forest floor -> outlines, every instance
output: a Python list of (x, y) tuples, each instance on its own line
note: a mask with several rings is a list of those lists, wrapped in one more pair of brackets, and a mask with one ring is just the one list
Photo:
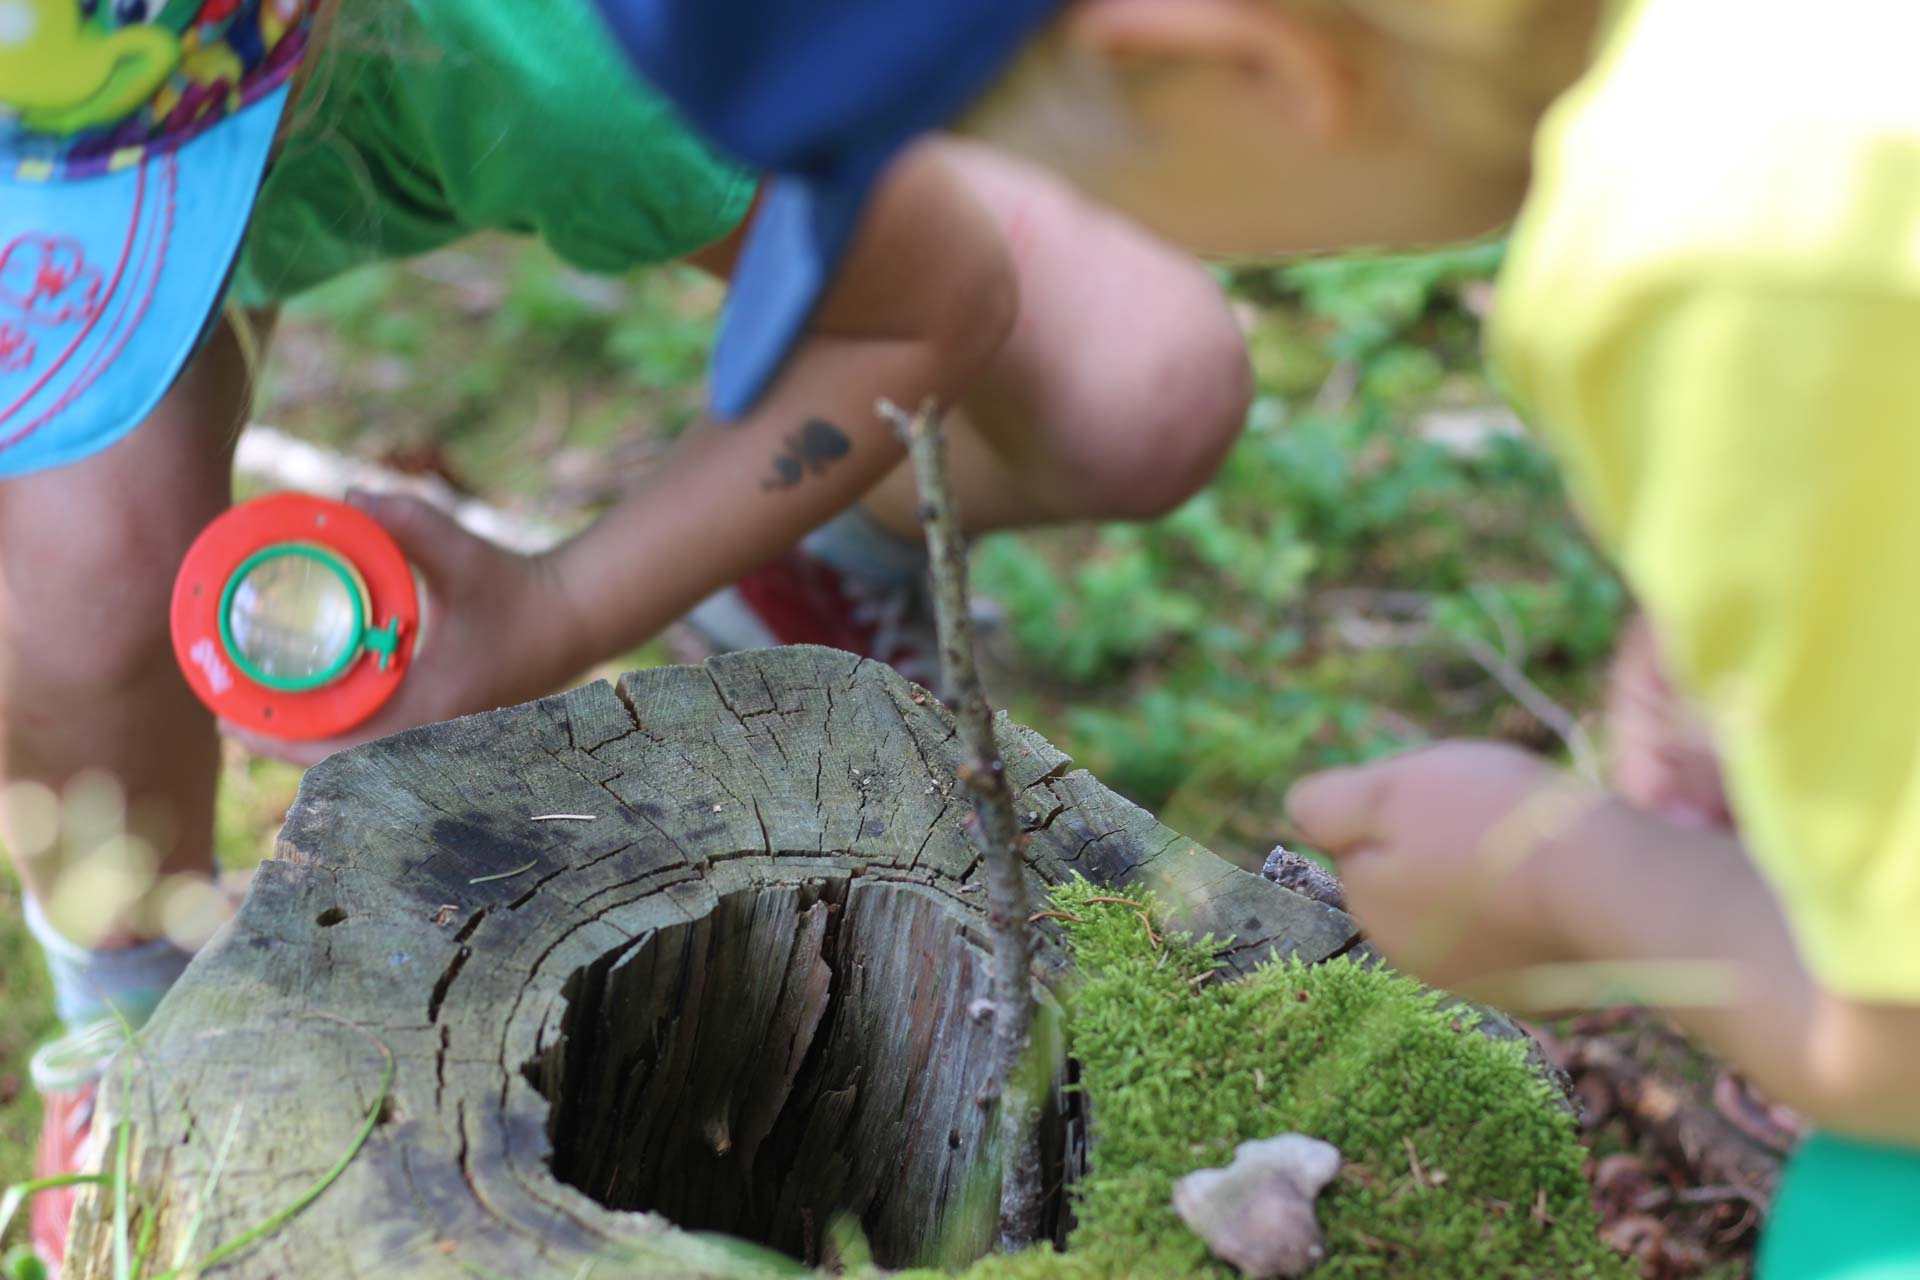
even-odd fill
[[(1627, 606), (1620, 585), (1579, 533), (1548, 461), (1489, 392), (1480, 363), (1479, 323), (1500, 249), (1491, 245), (1414, 258), (1333, 260), (1226, 276), (1252, 349), (1261, 393), (1245, 435), (1211, 488), (1158, 525), (1053, 530), (985, 539), (975, 555), (976, 588), (1003, 612), (990, 652), (997, 701), (1175, 828), (1252, 868), (1285, 831), (1280, 798), (1301, 772), (1448, 735), (1493, 735), (1562, 756), (1591, 752), (1604, 664)], [(404, 267), (363, 271), (304, 299), (282, 320), (256, 419), (344, 454), (440, 479), (526, 520), (576, 522), (644, 473), (696, 411), (718, 289), (681, 269), (618, 281), (579, 275), (535, 249), (484, 241)], [(1743, 1276), (1789, 1126), (1649, 1016), (1613, 1012), (1542, 1029), (1583, 1104), (1608, 1238), (1655, 1278)], [(0, 1186), (26, 1175), (38, 1117), (24, 1059), (52, 1024), (43, 979), (20, 927), (13, 886), (0, 882)], [(223, 767), (217, 853), (239, 869), (265, 857), (298, 784), (298, 770), (229, 749)], [(679, 629), (609, 669), (698, 656), (697, 643)]]

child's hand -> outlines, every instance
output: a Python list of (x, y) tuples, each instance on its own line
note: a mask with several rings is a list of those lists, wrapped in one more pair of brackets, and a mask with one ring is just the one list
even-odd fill
[(1351, 910), (1371, 940), (1399, 966), (1440, 987), (1456, 987), (1487, 977), (1570, 958), (1551, 919), (1537, 854), (1604, 798), (1525, 751), (1489, 743), (1448, 742), (1363, 766), (1325, 772), (1298, 782), (1288, 797), (1289, 813), (1307, 841), (1337, 860)]
[(586, 664), (569, 603), (547, 561), (512, 553), (468, 532), (432, 505), (407, 496), (353, 494), (348, 499), (378, 521), (394, 538), (428, 584), (428, 610), (425, 638), (396, 694), (371, 720), (334, 739), (294, 742), (262, 736), (226, 723), (221, 728), (257, 753), (308, 766), (338, 750), (413, 727), (528, 700), (550, 693)]
[(1731, 829), (1733, 822), (1715, 747), (1705, 724), (1668, 680), (1649, 622), (1636, 617), (1623, 633), (1609, 671), (1606, 718), (1612, 788), (1631, 805), (1683, 825)]

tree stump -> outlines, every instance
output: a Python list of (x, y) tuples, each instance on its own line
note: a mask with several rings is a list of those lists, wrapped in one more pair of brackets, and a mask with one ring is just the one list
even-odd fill
[[(417, 730), (334, 756), (308, 773), (281, 837), (236, 920), (196, 961), (138, 1042), (126, 1095), (135, 1183), (156, 1207), (161, 1260), (206, 1200), (196, 1253), (235, 1238), (298, 1199), (347, 1150), (379, 1102), (377, 1126), (335, 1183), (294, 1219), (235, 1256), (221, 1274), (266, 1277), (574, 1277), (593, 1259), (634, 1258), (633, 1275), (707, 1277), (767, 1273), (722, 1234), (810, 1258), (840, 1216), (856, 1216), (886, 1265), (985, 1252), (993, 1231), (991, 1123), (973, 1099), (990, 1063), (991, 1035), (969, 1012), (988, 982), (984, 895), (951, 719), (934, 699), (884, 666), (825, 648), (789, 648), (641, 672), (524, 706)], [(1026, 826), (1034, 888), (1071, 876), (1157, 891), (1179, 927), (1232, 939), (1224, 956), (1240, 972), (1274, 953), (1322, 960), (1354, 945), (1347, 916), (1227, 864), (1100, 785), (1032, 731), (1001, 720), (1001, 742)], [(111, 1203), (95, 1194), (77, 1216), (70, 1276), (112, 1275)], [(1033, 974), (1044, 996), (1066, 976), (1059, 937), (1045, 920)], [(230, 1154), (210, 1196), (207, 1175), (231, 1127)], [(1051, 1159), (1063, 1160), (1064, 1114), (1052, 1124)], [(394, 1056), (392, 1087), (379, 1103), (386, 1050)], [(104, 1093), (106, 1115), (123, 1106), (118, 1083)]]

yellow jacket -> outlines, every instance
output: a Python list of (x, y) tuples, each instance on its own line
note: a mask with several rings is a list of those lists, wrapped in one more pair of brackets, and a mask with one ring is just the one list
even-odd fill
[(1517, 233), (1494, 324), (1494, 356), (1505, 380), (1563, 457), (1579, 502), (1654, 617), (1679, 679), (1707, 708), (1717, 728), (1735, 808), (1756, 859), (1779, 893), (1809, 966), (1835, 992), (1863, 1000), (1920, 1001), (1920, 71), (1920, 6), (1901, 0), (1666, 0), (1629, 9), (1591, 73), (1553, 112), (1540, 139), (1535, 191)]

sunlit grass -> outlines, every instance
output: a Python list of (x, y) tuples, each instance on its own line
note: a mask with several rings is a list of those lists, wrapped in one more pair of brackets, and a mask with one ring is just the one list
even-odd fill
[[(0, 1186), (12, 1185), (30, 1177), (39, 1123), (39, 1107), (28, 1077), (28, 1060), (35, 1046), (55, 1029), (50, 990), (37, 951), (22, 922), (18, 885), (10, 870), (0, 867)], [(0, 1237), (0, 1248), (11, 1242), (11, 1237)]]

